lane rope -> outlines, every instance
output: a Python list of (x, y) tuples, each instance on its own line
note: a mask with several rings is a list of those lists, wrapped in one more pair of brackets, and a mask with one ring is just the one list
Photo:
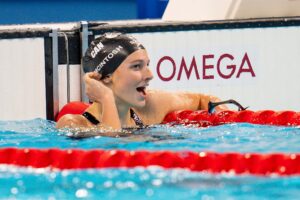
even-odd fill
[(19, 148), (0, 148), (0, 164), (13, 165), (22, 167), (43, 168), (47, 168), (59, 170), (70, 170), (112, 168), (125, 167), (127, 168), (138, 167), (159, 166), (167, 169), (174, 168), (181, 168), (199, 172), (222, 173), (248, 174), (259, 175), (300, 175), (300, 154), (289, 154), (273, 153), (269, 154), (247, 153), (227, 153), (205, 152), (179, 151), (181, 152), (163, 151), (137, 151), (115, 150), (98, 150), (65, 149), (67, 150), (53, 148), (49, 149)]
[(211, 114), (204, 110), (195, 111), (189, 110), (182, 110), (180, 111), (175, 111), (167, 114), (162, 123), (165, 124), (169, 123), (172, 124), (183, 124), (187, 125), (190, 124), (194, 124), (202, 127), (220, 125), (230, 123), (248, 123), (265, 125), (288, 126), (300, 126), (300, 112), (288, 111), (279, 111), (267, 110), (255, 111), (247, 110), (237, 111), (227, 110), (216, 113)]

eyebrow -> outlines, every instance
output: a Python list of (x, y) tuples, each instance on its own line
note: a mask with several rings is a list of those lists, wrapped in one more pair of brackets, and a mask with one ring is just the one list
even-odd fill
[[(139, 59), (131, 61), (131, 63), (138, 62), (142, 62), (146, 61), (142, 59)], [(150, 60), (147, 60), (146, 63), (150, 63)]]
[[(144, 62), (144, 60), (142, 59), (139, 59), (131, 61), (132, 62)], [(149, 61), (148, 59), (147, 61)]]

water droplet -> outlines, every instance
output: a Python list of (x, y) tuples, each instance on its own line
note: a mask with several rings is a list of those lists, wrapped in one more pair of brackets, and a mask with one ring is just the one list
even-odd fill
[(162, 184), (162, 180), (158, 179), (154, 179), (152, 182), (152, 185), (156, 186), (160, 186)]
[(104, 187), (109, 188), (107, 187), (112, 187), (113, 183), (112, 181), (108, 181), (104, 182)]
[(135, 188), (136, 186), (136, 184), (135, 183), (131, 181), (127, 181), (126, 184), (127, 187), (130, 188)]
[(149, 174), (144, 173), (144, 175), (143, 173), (140, 177), (140, 180), (145, 181), (149, 179), (150, 178)]
[(92, 182), (87, 182), (86, 185), (87, 188), (93, 188), (94, 187), (94, 183)]
[(50, 177), (51, 179), (55, 179), (56, 178), (56, 174), (57, 173), (54, 172), (50, 173)]
[(12, 187), (14, 188), (11, 188), (11, 193), (15, 195), (18, 193), (18, 189), (16, 187)]
[(17, 183), (18, 186), (23, 186), (24, 184), (25, 183), (21, 180), (18, 180)]
[(88, 193), (89, 192), (85, 189), (79, 189), (75, 192), (77, 193), (75, 194), (77, 198), (83, 198), (87, 197)]
[(65, 171), (62, 171), (61, 175), (64, 177), (68, 176), (69, 172), (67, 170), (63, 170)]

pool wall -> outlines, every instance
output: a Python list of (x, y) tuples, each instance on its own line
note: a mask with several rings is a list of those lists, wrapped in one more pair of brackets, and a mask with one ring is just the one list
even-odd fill
[(149, 53), (151, 60), (150, 67), (154, 75), (150, 88), (176, 91), (180, 90), (213, 94), (223, 99), (233, 98), (254, 110), (268, 109), (277, 110), (300, 110), (300, 88), (298, 83), (300, 46), (300, 18), (294, 17), (278, 18), (187, 22), (169, 22), (160, 20), (122, 21), (102, 21), (53, 24), (35, 24), (12, 26), (0, 26), (0, 65), (2, 70), (0, 76), (1, 82), (0, 86), (1, 96), (0, 100), (1, 110), (0, 120), (19, 120), (37, 118), (53, 119), (63, 105), (70, 101), (87, 101), (81, 81), (81, 71), (80, 66), (82, 54), (92, 39), (107, 31), (118, 31), (131, 33), (145, 45)]

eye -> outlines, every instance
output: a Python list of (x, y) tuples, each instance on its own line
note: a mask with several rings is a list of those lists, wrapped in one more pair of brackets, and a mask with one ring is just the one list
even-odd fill
[(141, 69), (143, 67), (142, 64), (136, 63), (138, 64), (133, 64), (132, 67), (134, 69)]

